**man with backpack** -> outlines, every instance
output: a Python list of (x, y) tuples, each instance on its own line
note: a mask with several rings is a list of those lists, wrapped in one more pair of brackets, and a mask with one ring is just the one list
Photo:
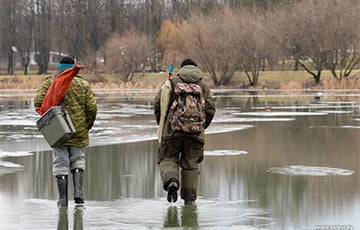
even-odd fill
[[(204, 130), (210, 125), (215, 113), (215, 102), (207, 85), (202, 79), (202, 73), (195, 62), (190, 59), (185, 59), (182, 63), (178, 73), (169, 80), (165, 84), (171, 85), (171, 89), (169, 94), (164, 96), (165, 88), (160, 89), (155, 99), (154, 106), (154, 112), (158, 125), (165, 115), (165, 121), (162, 128), (159, 133), (160, 145), (158, 151), (158, 163), (164, 190), (168, 192), (167, 199), (170, 202), (177, 202), (177, 192), (180, 187), (180, 194), (186, 205), (194, 203), (197, 197), (197, 186), (199, 174), (199, 164), (203, 161), (204, 155)], [(166, 114), (165, 112), (160, 110), (166, 110)]]

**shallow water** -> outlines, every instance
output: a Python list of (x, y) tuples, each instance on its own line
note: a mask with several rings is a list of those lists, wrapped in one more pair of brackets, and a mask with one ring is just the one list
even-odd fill
[[(68, 209), (58, 210), (56, 206), (57, 193), (55, 181), (52, 175), (52, 156), (50, 149), (36, 129), (35, 122), (38, 117), (33, 108), (32, 101), (33, 92), (0, 91), (0, 217), (1, 229), (190, 229), (360, 229), (360, 176), (360, 131), (360, 91), (324, 91), (319, 99), (315, 99), (317, 92), (298, 93), (277, 91), (251, 92), (232, 90), (215, 91), (218, 109), (214, 121), (207, 131), (205, 158), (201, 171), (197, 204), (189, 207), (185, 206), (181, 200), (174, 204), (168, 204), (162, 187), (156, 162), (157, 142), (156, 138), (157, 126), (153, 118), (152, 103), (155, 91), (148, 91), (96, 92), (99, 105), (99, 115), (91, 132), (91, 145), (87, 150), (87, 169), (84, 180), (86, 203), (84, 207), (75, 207), (71, 200)], [(266, 106), (271, 106), (271, 111), (264, 111)], [(72, 187), (70, 183), (69, 192), (71, 198)]]

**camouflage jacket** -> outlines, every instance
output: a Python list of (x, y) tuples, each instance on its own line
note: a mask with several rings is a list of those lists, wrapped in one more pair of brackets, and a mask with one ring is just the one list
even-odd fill
[[(88, 82), (80, 76), (73, 77), (73, 79), (67, 91), (63, 100), (65, 105), (65, 107), (69, 114), (73, 123), (76, 132), (73, 137), (64, 144), (64, 146), (85, 146), (89, 145), (89, 137), (88, 132), (92, 127), (96, 118), (97, 110), (96, 100), (93, 92)], [(35, 107), (40, 107), (48, 89), (54, 79), (53, 76), (48, 76), (46, 80), (42, 86), (38, 91), (34, 99), (34, 103)]]
[[(177, 83), (182, 82), (194, 83), (198, 84), (202, 88), (205, 101), (205, 109), (206, 119), (204, 128), (206, 129), (210, 124), (215, 114), (215, 100), (212, 96), (211, 92), (207, 85), (202, 79), (202, 73), (198, 67), (190, 65), (186, 65), (180, 69), (176, 75), (171, 80), (171, 88), (174, 89)], [(172, 130), (170, 123), (168, 119), (168, 114), (167, 112), (162, 133), (162, 139), (176, 138), (180, 137), (189, 136), (202, 142), (204, 142), (204, 132), (197, 134), (192, 134), (179, 131)], [(160, 89), (157, 94), (154, 101), (154, 113), (156, 120), (159, 125), (161, 116), (161, 103), (164, 103), (160, 100), (161, 96), (162, 89)], [(172, 91), (169, 102), (168, 106), (169, 108), (177, 96), (173, 90)]]

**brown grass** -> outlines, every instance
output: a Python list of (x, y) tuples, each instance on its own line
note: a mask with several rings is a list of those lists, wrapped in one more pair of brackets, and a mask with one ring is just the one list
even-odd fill
[[(265, 71), (260, 74), (258, 85), (254, 88), (259, 89), (272, 89), (293, 90), (316, 89), (360, 89), (360, 71), (356, 72), (354, 77), (351, 77), (340, 80), (333, 78), (327, 71), (322, 75), (320, 84), (315, 84), (315, 81), (307, 73), (300, 71)], [(166, 73), (142, 73), (135, 75), (135, 76), (132, 82), (122, 82), (116, 75), (104, 74), (83, 74), (90, 83), (93, 89), (130, 89), (134, 88), (141, 89), (158, 89), (167, 77)], [(44, 75), (16, 75), (14, 76), (0, 76), (0, 89), (38, 89), (42, 84), (46, 76)], [(211, 88), (250, 88), (247, 79), (243, 74), (239, 73), (234, 78), (230, 86), (214, 87), (211, 79), (207, 75), (205, 78)]]
[(20, 76), (1, 76), (0, 79), (0, 89), (36, 89), (40, 87), (43, 82), (43, 78), (39, 77), (41, 76), (36, 77), (30, 76), (26, 77)]

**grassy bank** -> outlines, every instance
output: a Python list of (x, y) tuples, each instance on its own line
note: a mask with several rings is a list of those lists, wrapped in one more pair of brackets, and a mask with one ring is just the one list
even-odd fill
[[(360, 89), (360, 70), (358, 70), (353, 72), (353, 76), (340, 81), (332, 77), (330, 72), (326, 71), (323, 72), (321, 78), (321, 83), (316, 86), (314, 79), (309, 74), (304, 71), (265, 71), (260, 73), (258, 85), (254, 88), (261, 89), (283, 89), (290, 90), (313, 89)], [(159, 88), (164, 80), (167, 78), (167, 73), (142, 73), (136, 74), (131, 82), (122, 82), (120, 77), (114, 74), (96, 74), (83, 72), (82, 74), (90, 83), (94, 89), (116, 89), (145, 88), (143, 89)], [(47, 75), (35, 75), (20, 75), (8, 76), (6, 75), (0, 76), (0, 89), (38, 89), (41, 85)], [(229, 86), (221, 86), (221, 88), (249, 88), (248, 79), (244, 73), (238, 73), (234, 75), (233, 80)], [(213, 84), (211, 78), (205, 74), (205, 78), (211, 88), (216, 88)]]

